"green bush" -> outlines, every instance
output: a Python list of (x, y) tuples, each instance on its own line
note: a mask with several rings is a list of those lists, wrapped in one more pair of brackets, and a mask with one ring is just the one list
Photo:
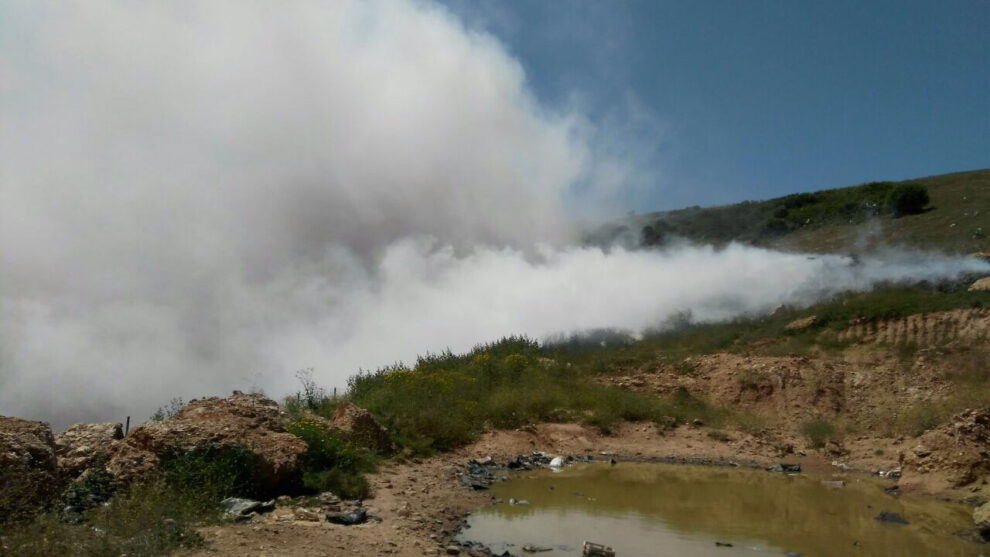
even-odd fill
[(928, 192), (926, 188), (918, 184), (909, 183), (899, 185), (893, 188), (888, 197), (888, 203), (895, 215), (905, 215), (921, 213), (928, 204), (930, 200)]
[(813, 448), (822, 448), (830, 440), (834, 438), (835, 432), (834, 426), (828, 421), (824, 419), (815, 419), (804, 422), (801, 426), (801, 432), (806, 438)]
[(345, 441), (331, 428), (319, 421), (311, 418), (304, 417), (290, 421), (286, 429), (307, 443), (307, 451), (301, 460), (304, 487), (314, 491), (331, 491), (342, 497), (363, 499), (369, 495), (370, 485), (362, 473), (373, 471), (375, 466), (374, 458), (367, 452)]
[(666, 396), (635, 392), (590, 381), (588, 376), (599, 373), (599, 364), (609, 367), (622, 365), (639, 357), (628, 354), (633, 344), (628, 336), (608, 331), (598, 331), (592, 339), (564, 338), (558, 344), (542, 347), (533, 341), (522, 337), (509, 337), (498, 342), (479, 346), (467, 354), (455, 355), (449, 352), (421, 357), (413, 368), (398, 365), (351, 377), (349, 395), (355, 402), (382, 417), (400, 445), (421, 452), (447, 450), (473, 441), (481, 431), (491, 428), (513, 428), (535, 422), (582, 421), (607, 432), (619, 421), (686, 421), (697, 418), (709, 421), (723, 420), (723, 413), (685, 391)]
[(269, 494), (265, 491), (259, 471), (261, 467), (256, 458), (249, 448), (237, 445), (206, 444), (187, 451), (177, 450), (165, 455), (161, 460), (161, 466), (167, 484), (178, 492), (193, 499), (201, 500), (205, 504), (214, 504), (227, 497), (234, 496), (259, 498)]

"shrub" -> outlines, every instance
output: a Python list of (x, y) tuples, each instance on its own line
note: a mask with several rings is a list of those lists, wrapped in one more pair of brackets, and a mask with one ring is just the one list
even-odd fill
[(168, 405), (159, 407), (156, 411), (150, 418), (150, 420), (157, 421), (161, 421), (173, 419), (184, 406), (184, 400), (180, 397), (176, 397), (171, 399)]
[(895, 215), (904, 215), (921, 213), (928, 204), (930, 200), (929, 195), (926, 188), (918, 184), (909, 183), (898, 185), (892, 189), (888, 197), (888, 203)]
[(214, 444), (206, 444), (187, 451), (177, 450), (164, 456), (160, 462), (167, 484), (179, 493), (207, 504), (214, 504), (227, 497), (233, 496), (252, 497), (262, 497), (267, 494), (260, 486), (259, 465), (254, 454), (247, 447), (236, 445), (231, 446)]
[(294, 394), (286, 397), (283, 401), (283, 405), (289, 414), (293, 416), (301, 416), (306, 410), (321, 416), (329, 418), (340, 403), (337, 397), (318, 385), (313, 377), (314, 370), (310, 367), (296, 371), (296, 378), (300, 381), (302, 388)]
[(64, 511), (74, 516), (68, 518), (73, 518), (79, 513), (103, 503), (111, 499), (117, 489), (117, 484), (112, 474), (106, 470), (105, 466), (107, 458), (105, 456), (96, 459), (82, 475), (68, 485), (62, 496)]
[(813, 448), (820, 448), (824, 447), (827, 441), (833, 438), (835, 432), (835, 428), (829, 421), (822, 419), (814, 419), (804, 422), (801, 426), (801, 432), (807, 439)]
[(287, 430), (307, 443), (307, 452), (302, 459), (303, 485), (308, 489), (316, 491), (331, 491), (340, 496), (347, 498), (365, 498), (369, 495), (370, 485), (362, 473), (374, 470), (374, 459), (369, 453), (358, 448), (341, 438), (333, 429), (314, 419), (301, 418), (291, 421), (287, 426)]

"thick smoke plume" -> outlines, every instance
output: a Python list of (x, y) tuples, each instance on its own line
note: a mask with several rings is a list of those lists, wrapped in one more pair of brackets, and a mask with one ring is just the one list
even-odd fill
[(194, 397), (254, 386), (276, 396), (294, 388), (293, 371), (311, 366), (322, 383), (340, 386), (354, 372), (446, 348), (458, 351), (505, 334), (541, 335), (599, 327), (644, 328), (687, 309), (701, 322), (768, 310), (782, 303), (805, 303), (843, 288), (866, 288), (884, 279), (950, 277), (980, 264), (971, 261), (914, 257), (894, 265), (878, 260), (853, 265), (838, 256), (813, 258), (738, 246), (719, 251), (688, 247), (650, 253), (576, 247), (571, 208), (612, 191), (623, 161), (601, 157), (595, 127), (578, 113), (541, 105), (529, 94), (522, 68), (493, 37), (470, 31), (443, 9), (421, 2), (339, 2), (322, 3), (7, 3), (0, 31), (0, 414), (67, 422), (143, 417), (172, 396)]

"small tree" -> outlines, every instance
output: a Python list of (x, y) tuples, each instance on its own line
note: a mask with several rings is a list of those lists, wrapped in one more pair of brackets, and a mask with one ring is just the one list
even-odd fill
[(888, 202), (895, 215), (900, 216), (900, 215), (915, 214), (921, 213), (928, 204), (930, 200), (927, 190), (924, 186), (917, 184), (910, 183), (896, 186), (890, 193), (888, 198)]

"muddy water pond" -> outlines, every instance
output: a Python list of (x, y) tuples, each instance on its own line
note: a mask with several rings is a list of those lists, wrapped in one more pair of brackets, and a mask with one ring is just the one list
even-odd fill
[[(826, 476), (777, 474), (759, 470), (647, 463), (620, 463), (614, 466), (599, 463), (575, 465), (556, 473), (548, 470), (520, 474), (492, 486), (492, 494), (502, 501), (471, 514), (459, 540), (484, 543), (498, 555), (506, 550), (515, 555), (529, 555), (522, 548), (528, 545), (550, 550), (533, 555), (580, 555), (584, 540), (610, 545), (619, 557), (646, 556), (675, 556), (800, 555), (805, 557), (846, 555), (865, 556), (975, 556), (987, 553), (985, 545), (978, 545), (953, 535), (955, 531), (972, 527), (971, 510), (963, 505), (886, 494), (882, 488), (891, 484), (865, 477), (845, 477), (843, 488), (825, 485)], [(875, 518), (882, 511), (896, 512), (910, 524), (883, 523)], [(509, 500), (523, 500), (529, 504), (510, 504)]]

